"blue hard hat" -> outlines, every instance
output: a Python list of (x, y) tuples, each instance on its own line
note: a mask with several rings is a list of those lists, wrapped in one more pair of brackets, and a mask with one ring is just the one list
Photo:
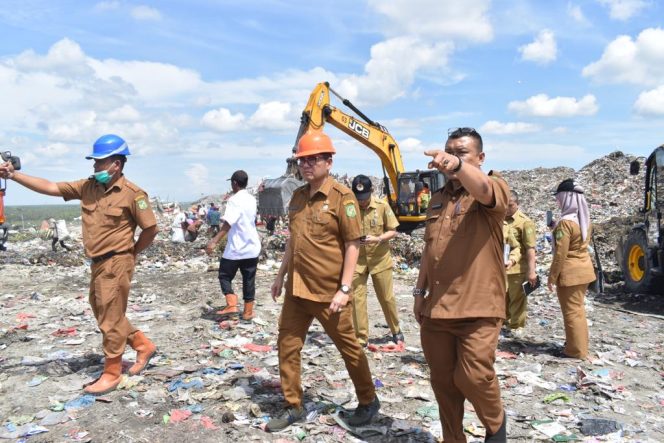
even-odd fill
[(103, 159), (113, 155), (130, 155), (127, 143), (119, 136), (112, 134), (108, 134), (102, 136), (94, 142), (92, 155), (86, 156), (86, 159)]

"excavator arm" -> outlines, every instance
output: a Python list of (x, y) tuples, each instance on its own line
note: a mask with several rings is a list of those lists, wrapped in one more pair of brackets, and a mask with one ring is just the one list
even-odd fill
[[(399, 176), (404, 170), (403, 160), (397, 144), (386, 128), (368, 118), (348, 100), (343, 98), (330, 88), (329, 83), (325, 82), (317, 85), (312, 92), (302, 113), (301, 122), (295, 145), (301, 136), (310, 129), (322, 129), (326, 122), (332, 125), (372, 150), (380, 159), (385, 172), (389, 178), (392, 188), (392, 192), (396, 192)], [(338, 97), (344, 105), (350, 108), (361, 117), (363, 121), (343, 112), (330, 104), (330, 93)]]

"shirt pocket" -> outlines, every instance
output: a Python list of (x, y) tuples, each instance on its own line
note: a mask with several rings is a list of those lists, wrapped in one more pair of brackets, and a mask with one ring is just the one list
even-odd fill
[(466, 207), (460, 206), (457, 213), (453, 216), (450, 228), (453, 233), (458, 236), (464, 237), (475, 234), (473, 224), (476, 218), (478, 209), (477, 204), (471, 204), (470, 207)]
[(102, 222), (104, 226), (112, 226), (116, 227), (120, 225), (123, 213), (124, 212), (122, 207), (108, 207), (103, 212), (103, 217)]
[(425, 223), (425, 243), (428, 244), (435, 240), (438, 234), (437, 226), (440, 221), (441, 211), (439, 210), (437, 211), (431, 211), (427, 213)]
[(332, 225), (333, 217), (331, 213), (326, 211), (320, 211), (312, 214), (310, 226), (310, 233), (312, 238), (317, 239), (322, 239), (330, 235), (334, 235), (334, 232), (332, 232)]
[(91, 226), (95, 224), (95, 212), (97, 208), (97, 204), (94, 200), (93, 202), (81, 202), (81, 212), (82, 220), (83, 224), (87, 226)]
[(369, 233), (374, 236), (378, 236), (384, 233), (384, 223), (382, 218), (375, 218), (377, 219), (372, 218), (369, 224)]

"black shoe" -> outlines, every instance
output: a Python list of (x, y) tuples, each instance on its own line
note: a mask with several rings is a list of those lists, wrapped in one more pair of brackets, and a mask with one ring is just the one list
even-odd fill
[(405, 344), (405, 339), (403, 334), (400, 330), (398, 333), (392, 335), (392, 341), (396, 344), (400, 343), (398, 342), (404, 342)]
[(269, 432), (277, 432), (282, 430), (286, 428), (296, 422), (301, 420), (305, 418), (306, 414), (306, 410), (302, 407), (298, 408), (290, 407), (278, 418), (274, 418), (269, 421), (266, 426), (266, 430)]
[(504, 414), (504, 418), (501, 426), (496, 433), (491, 435), (487, 435), (484, 441), (486, 443), (507, 443), (506, 432), (506, 428), (507, 416), (508, 415)]
[(366, 405), (358, 405), (353, 414), (349, 417), (347, 421), (348, 425), (354, 427), (363, 426), (369, 424), (373, 418), (378, 412), (380, 408), (380, 403), (377, 395), (374, 400), (370, 404)]

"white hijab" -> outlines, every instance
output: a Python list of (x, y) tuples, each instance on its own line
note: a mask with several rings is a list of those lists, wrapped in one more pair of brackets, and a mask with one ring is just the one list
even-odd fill
[(587, 238), (590, 222), (589, 215), (589, 211), (585, 197), (583, 193), (583, 188), (575, 184), (574, 191), (560, 192), (556, 194), (556, 199), (561, 209), (561, 217), (557, 224), (562, 220), (571, 220), (578, 224), (580, 228), (583, 241), (585, 242)]

